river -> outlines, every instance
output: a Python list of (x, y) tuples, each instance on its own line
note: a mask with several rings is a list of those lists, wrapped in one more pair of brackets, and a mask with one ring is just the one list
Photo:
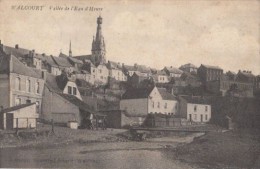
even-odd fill
[[(97, 144), (79, 145), (71, 145), (57, 146), (46, 148), (6, 148), (0, 149), (0, 167), (3, 168), (79, 168), (98, 169), (102, 168), (113, 169), (137, 169), (141, 168), (150, 169), (168, 168), (181, 169), (185, 169), (194, 168), (187, 164), (179, 162), (178, 160), (174, 160), (173, 157), (169, 156), (169, 153), (165, 153), (165, 149), (129, 149), (125, 148), (128, 143), (95, 143)], [(105, 149), (101, 148), (97, 149), (96, 147), (106, 147)], [(139, 144), (138, 142), (133, 144)]]

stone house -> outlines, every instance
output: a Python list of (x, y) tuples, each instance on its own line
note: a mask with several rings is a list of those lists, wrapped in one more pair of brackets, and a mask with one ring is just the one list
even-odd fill
[(42, 94), (44, 86), (44, 73), (40, 71), (35, 71), (31, 68), (20, 62), (15, 56), (2, 54), (0, 58), (1, 59), (0, 72), (0, 105), (5, 108), (12, 107), (18, 105), (32, 103), (36, 103), (37, 111), (39, 113), (41, 112), (42, 98)]
[(203, 98), (199, 96), (181, 96), (177, 99), (179, 99), (179, 115), (180, 117), (192, 122), (203, 123), (209, 122), (211, 118), (211, 105)]
[(201, 65), (198, 69), (197, 73), (200, 78), (201, 81), (204, 85), (209, 81), (219, 80), (223, 73), (223, 69), (219, 68), (221, 67), (216, 66), (212, 66), (201, 64)]

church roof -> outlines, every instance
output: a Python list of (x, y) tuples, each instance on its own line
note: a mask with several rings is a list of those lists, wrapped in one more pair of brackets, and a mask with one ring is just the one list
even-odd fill
[(69, 60), (75, 63), (82, 64), (84, 63), (80, 60), (76, 58), (72, 57), (68, 57)]

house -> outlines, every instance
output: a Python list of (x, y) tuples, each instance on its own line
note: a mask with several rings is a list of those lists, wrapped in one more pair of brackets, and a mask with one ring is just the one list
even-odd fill
[(23, 104), (7, 108), (0, 111), (0, 129), (13, 129), (20, 128), (18, 129), (25, 128), (36, 128), (37, 120), (38, 117), (39, 119), (39, 115), (37, 111), (37, 107), (36, 103), (26, 103), (28, 104)]
[(198, 69), (197, 73), (200, 78), (201, 82), (204, 84), (205, 84), (209, 81), (219, 80), (223, 73), (223, 69), (221, 69), (221, 68), (217, 66), (213, 66), (201, 64), (201, 65)]
[(194, 74), (187, 72), (183, 72), (183, 73), (180, 78), (180, 80), (184, 82), (185, 86), (188, 86), (197, 87), (201, 86), (201, 82), (198, 76), (196, 75), (198, 74)]
[(121, 67), (120, 63), (112, 62), (113, 61), (108, 61), (107, 65), (109, 72), (109, 76), (113, 78), (118, 81), (127, 81), (127, 77), (124, 73), (122, 69), (122, 65)]
[(77, 87), (76, 80), (77, 79), (73, 76), (71, 77), (69, 76), (65, 73), (64, 73), (59, 76), (55, 77), (56, 82), (59, 88), (62, 92), (63, 94), (67, 94), (72, 95), (76, 97), (80, 100), (82, 100), (80, 93)]
[(95, 77), (95, 83), (105, 85), (103, 84), (107, 84), (109, 75), (109, 71), (106, 65), (104, 64), (99, 64), (96, 68), (94, 73), (93, 73)]
[(179, 116), (188, 120), (188, 121), (201, 123), (205, 123), (210, 121), (211, 117), (211, 105), (207, 103), (207, 101), (203, 98), (199, 96), (180, 96), (179, 99)]
[(138, 72), (134, 66), (127, 65), (123, 64), (122, 68), (123, 68), (124, 73), (130, 77), (136, 72)]
[(67, 78), (62, 76), (58, 77), (51, 74), (47, 73), (46, 82), (43, 93), (44, 97), (43, 96), (42, 117), (45, 121), (49, 121), (53, 120), (56, 123), (65, 124), (70, 121), (76, 121), (78, 124), (78, 126), (86, 125), (86, 119), (89, 119), (91, 114), (97, 113), (88, 105), (83, 102), (79, 94), (79, 92), (74, 83)]
[(168, 78), (170, 78), (167, 73), (163, 70), (159, 70), (161, 71), (157, 71), (157, 73), (153, 75), (152, 76), (153, 79), (155, 83), (169, 83), (170, 79)]
[(58, 65), (60, 70), (63, 70), (69, 73), (71, 73), (75, 70), (73, 65), (69, 63), (71, 62), (68, 61), (68, 59), (62, 57), (58, 57), (52, 56), (51, 57), (56, 64)]
[(172, 67), (164, 67), (164, 69), (163, 69), (167, 74), (169, 76), (174, 78), (178, 77), (176, 78), (180, 77), (183, 72), (182, 70), (175, 68), (171, 66)]
[(151, 79), (151, 78), (145, 75), (138, 72), (134, 72), (134, 74), (132, 76), (128, 78), (128, 82), (134, 87), (139, 87), (141, 82), (145, 81), (143, 80), (147, 80)]
[(42, 68), (46, 70), (50, 73), (57, 76), (61, 74), (62, 73), (62, 69), (59, 67), (60, 66), (56, 64), (52, 58), (52, 54), (51, 56), (49, 56), (44, 53), (42, 54), (36, 54), (36, 57), (41, 59), (42, 61)]
[(159, 113), (164, 114), (169, 114), (173, 115), (177, 113), (178, 108), (178, 104), (176, 98), (172, 95), (165, 90), (167, 89), (154, 87), (152, 88), (135, 88), (127, 90), (123, 95), (121, 100), (120, 103), (120, 110), (124, 110), (128, 113), (132, 115), (140, 115), (155, 114)]
[(41, 113), (42, 97), (42, 93), (44, 86), (44, 73), (41, 71), (35, 71), (18, 60), (19, 59), (12, 55), (6, 55), (2, 53), (0, 57), (1, 62), (0, 63), (0, 106), (7, 108), (12, 107), (18, 105), (32, 103), (36, 103), (37, 111), (39, 113)]
[(185, 72), (191, 73), (195, 73), (196, 75), (197, 71), (198, 68), (194, 65), (190, 63), (180, 66), (180, 68), (179, 69)]

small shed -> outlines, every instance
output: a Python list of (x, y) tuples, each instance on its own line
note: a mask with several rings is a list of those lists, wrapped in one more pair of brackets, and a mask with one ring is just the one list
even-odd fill
[(39, 116), (38, 112), (37, 114), (36, 103), (30, 103), (28, 104), (24, 104), (8, 108), (4, 109), (0, 112), (0, 128), (3, 129), (13, 129), (20, 128), (18, 129), (25, 128), (36, 128), (37, 119)]

